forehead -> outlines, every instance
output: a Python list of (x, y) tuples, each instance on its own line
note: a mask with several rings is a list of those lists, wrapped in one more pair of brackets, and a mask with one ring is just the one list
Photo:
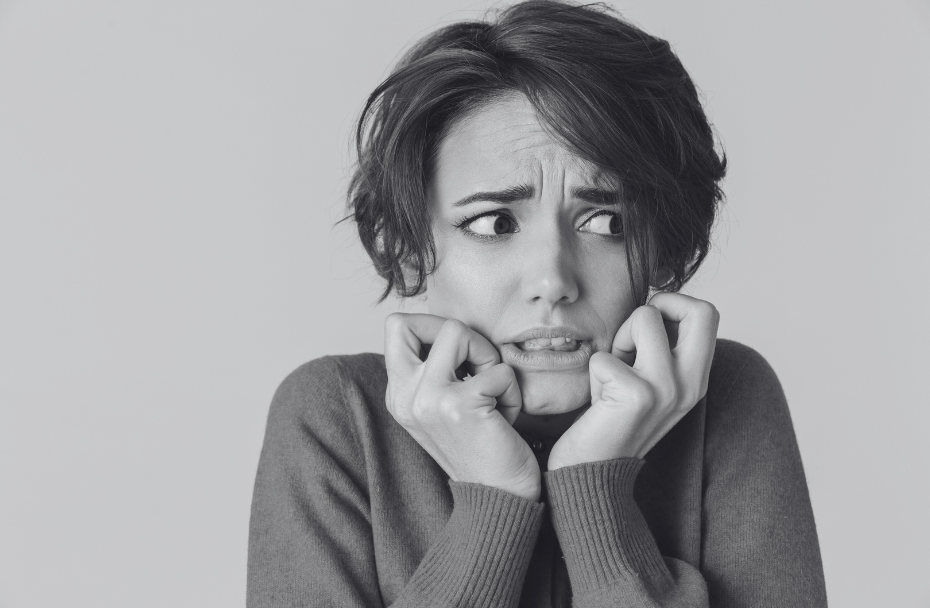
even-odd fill
[(550, 135), (540, 122), (532, 105), (521, 95), (513, 95), (485, 105), (457, 122), (439, 144), (433, 172), (431, 186), (440, 199), (490, 187), (513, 185), (517, 182), (537, 184), (551, 175), (573, 184), (608, 186), (612, 181), (605, 172), (592, 163), (582, 158)]

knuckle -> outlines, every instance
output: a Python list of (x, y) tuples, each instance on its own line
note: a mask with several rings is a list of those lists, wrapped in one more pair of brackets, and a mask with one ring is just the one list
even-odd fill
[(393, 312), (388, 315), (385, 320), (385, 330), (389, 333), (395, 333), (404, 328), (406, 324), (406, 317), (405, 313)]
[(647, 304), (635, 309), (633, 315), (636, 315), (636, 321), (643, 322), (654, 322), (656, 319), (661, 320), (661, 312), (655, 305)]
[(711, 320), (719, 319), (719, 312), (715, 306), (709, 302), (701, 300), (698, 300), (695, 306), (696, 312), (702, 317)]
[(431, 413), (428, 400), (422, 398), (418, 398), (413, 401), (410, 408), (409, 415), (411, 422), (424, 422), (428, 420)]
[(444, 423), (450, 420), (455, 421), (460, 414), (459, 401), (454, 392), (447, 391), (442, 394), (420, 394), (413, 399), (409, 408), (409, 416), (411, 423), (420, 428), (427, 428)]
[(631, 383), (628, 388), (629, 398), (632, 404), (636, 407), (650, 407), (655, 401), (655, 392), (649, 383), (644, 381), (640, 381)]
[(443, 420), (447, 422), (455, 423), (459, 421), (461, 413), (459, 406), (458, 400), (451, 395), (447, 395), (438, 402), (437, 413), (441, 415)]
[(447, 319), (443, 324), (440, 331), (451, 338), (459, 338), (466, 334), (468, 330), (467, 326), (463, 322), (456, 319)]

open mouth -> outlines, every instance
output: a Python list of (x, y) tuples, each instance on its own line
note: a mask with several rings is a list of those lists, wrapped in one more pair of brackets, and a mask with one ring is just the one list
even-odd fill
[(542, 337), (514, 343), (516, 347), (525, 352), (535, 352), (547, 350), (561, 352), (568, 352), (577, 351), (581, 346), (581, 341), (572, 338), (564, 337), (556, 337), (550, 338)]
[(554, 337), (552, 338), (534, 338), (517, 342), (504, 343), (501, 348), (502, 357), (505, 362), (525, 371), (533, 370), (542, 371), (572, 370), (585, 368), (595, 349), (592, 340), (583, 340), (575, 338)]

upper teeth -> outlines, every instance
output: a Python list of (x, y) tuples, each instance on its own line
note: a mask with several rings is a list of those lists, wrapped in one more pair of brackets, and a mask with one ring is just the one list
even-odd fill
[(553, 338), (537, 338), (525, 341), (525, 345), (530, 346), (556, 346), (564, 344), (569, 344), (575, 341), (574, 339), (566, 337), (555, 337)]

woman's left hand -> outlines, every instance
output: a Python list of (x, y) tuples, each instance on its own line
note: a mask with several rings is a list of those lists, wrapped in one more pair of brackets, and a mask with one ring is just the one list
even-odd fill
[(705, 395), (715, 346), (719, 315), (714, 306), (705, 301), (674, 293), (660, 293), (652, 297), (648, 305), (638, 307), (619, 329), (614, 339), (611, 353), (599, 352), (592, 355), (589, 366), (592, 399), (590, 408), (566, 431), (553, 447), (548, 462), (549, 470), (581, 463), (624, 458), (641, 458)]

